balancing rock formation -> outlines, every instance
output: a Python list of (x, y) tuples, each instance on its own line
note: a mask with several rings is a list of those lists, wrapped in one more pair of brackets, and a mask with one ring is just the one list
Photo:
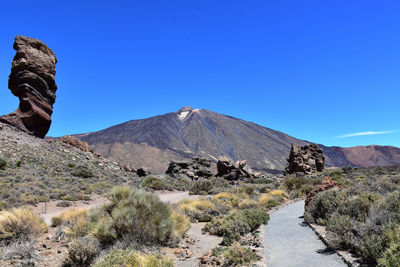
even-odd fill
[(19, 98), (20, 101), (18, 109), (12, 113), (0, 117), (0, 121), (11, 125), (23, 131), (40, 138), (44, 138), (50, 128), (53, 109), (53, 105), (55, 102), (57, 86), (55, 82), (55, 66), (57, 62), (56, 56), (50, 48), (39, 40), (23, 36), (16, 36), (13, 48), (17, 51), (12, 63), (11, 73), (9, 77), (8, 86), (12, 93)]
[(243, 180), (257, 178), (259, 178), (260, 174), (257, 174), (253, 173), (251, 169), (247, 164), (246, 160), (238, 161), (235, 164), (231, 159), (227, 158), (220, 158), (217, 162), (217, 168), (218, 172), (216, 176), (221, 177), (225, 179), (230, 181)]
[(314, 144), (306, 145), (301, 147), (292, 143), (290, 154), (287, 160), (288, 163), (285, 169), (285, 174), (298, 173), (303, 173), (307, 174), (316, 172), (324, 170), (325, 157), (322, 150), (318, 145)]

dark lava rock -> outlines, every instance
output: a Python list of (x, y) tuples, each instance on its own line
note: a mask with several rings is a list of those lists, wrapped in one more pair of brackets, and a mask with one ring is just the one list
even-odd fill
[(150, 173), (146, 168), (142, 167), (143, 168), (138, 168), (136, 172), (136, 174), (140, 177), (148, 176)]
[(211, 160), (199, 157), (194, 157), (190, 162), (188, 161), (177, 162), (172, 160), (169, 164), (166, 174), (176, 178), (180, 178), (184, 177), (192, 179), (204, 178), (208, 178), (214, 175), (211, 170)]
[(8, 86), (12, 93), (19, 98), (20, 101), (18, 109), (12, 113), (0, 117), (0, 121), (11, 125), (21, 130), (37, 137), (44, 138), (50, 128), (53, 109), (53, 104), (55, 103), (57, 86), (55, 82), (55, 66), (57, 62), (56, 56), (50, 48), (39, 40), (23, 36), (16, 36), (13, 48), (17, 51), (12, 63), (11, 73), (9, 77)]
[(221, 177), (225, 179), (230, 181), (237, 180), (245, 180), (249, 179), (258, 178), (258, 174), (254, 174), (251, 169), (247, 164), (246, 160), (238, 161), (235, 164), (231, 159), (225, 158), (220, 158), (217, 162), (217, 170), (218, 172), (216, 176)]
[(287, 161), (287, 165), (285, 169), (285, 174), (298, 173), (303, 173), (305, 174), (314, 173), (318, 171), (322, 171), (324, 169), (325, 157), (322, 150), (318, 145), (314, 144), (306, 145), (301, 147), (292, 143), (290, 155)]

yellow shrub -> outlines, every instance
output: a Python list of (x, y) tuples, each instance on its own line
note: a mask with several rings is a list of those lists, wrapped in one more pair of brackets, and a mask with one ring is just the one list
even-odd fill
[(47, 224), (36, 214), (28, 208), (17, 208), (7, 211), (0, 211), (0, 239), (5, 238), (13, 237), (21, 235), (38, 234), (42, 233), (48, 230)]
[(228, 192), (222, 192), (218, 194), (213, 196), (212, 199), (214, 202), (220, 205), (228, 206), (230, 209), (236, 207), (238, 207), (239, 200), (238, 196), (232, 193)]
[(268, 194), (262, 194), (260, 198), (259, 199), (259, 203), (262, 205), (266, 204), (269, 201), (273, 199), (274, 198), (270, 195)]
[(89, 220), (88, 215), (88, 209), (71, 209), (66, 211), (65, 211), (56, 217), (52, 218), (52, 226), (56, 226), (59, 225), (63, 226), (65, 231), (68, 236), (73, 237), (85, 236), (89, 232), (90, 228)]
[(171, 220), (173, 225), (175, 236), (183, 237), (186, 232), (190, 229), (191, 225), (188, 217), (178, 212), (171, 210)]
[(289, 198), (289, 196), (284, 190), (280, 189), (277, 189), (273, 190), (269, 193), (272, 195), (277, 197), (288, 198)]
[(202, 210), (210, 209), (214, 208), (214, 204), (210, 201), (204, 198), (200, 198), (200, 199), (191, 200), (185, 199), (187, 200), (182, 200), (178, 202), (178, 208), (182, 211), (186, 213), (195, 210), (199, 210), (204, 211)]
[(259, 202), (253, 200), (249, 198), (244, 198), (246, 199), (242, 199), (239, 203), (239, 209), (245, 209), (254, 208), (258, 208), (260, 206)]

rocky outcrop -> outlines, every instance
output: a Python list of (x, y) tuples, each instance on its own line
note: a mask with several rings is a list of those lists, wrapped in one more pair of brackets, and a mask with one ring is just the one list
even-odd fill
[(321, 184), (317, 185), (309, 194), (308, 193), (305, 202), (305, 207), (307, 207), (310, 202), (314, 199), (315, 195), (321, 192), (334, 188), (341, 188), (339, 185), (328, 176), (323, 180)]
[(39, 40), (23, 36), (16, 36), (13, 48), (17, 51), (12, 63), (11, 73), (9, 77), (8, 86), (12, 93), (19, 98), (20, 101), (18, 109), (12, 113), (0, 117), (0, 121), (7, 123), (21, 130), (37, 137), (44, 138), (50, 128), (53, 109), (53, 104), (55, 103), (57, 86), (55, 82), (55, 66), (57, 62), (56, 56), (50, 48)]
[(173, 177), (180, 178), (184, 177), (189, 178), (193, 180), (200, 178), (208, 178), (214, 175), (211, 170), (211, 160), (203, 158), (198, 157), (194, 157), (191, 161), (183, 161), (179, 162), (175, 161), (171, 161), (166, 172), (169, 175)]
[(61, 142), (65, 144), (69, 145), (78, 149), (84, 152), (93, 152), (93, 149), (85, 142), (75, 137), (68, 135), (66, 136), (62, 136), (60, 139)]
[(257, 175), (253, 173), (251, 169), (247, 164), (246, 160), (238, 161), (235, 164), (231, 159), (225, 158), (220, 158), (217, 162), (217, 170), (218, 172), (216, 176), (221, 177), (225, 179), (230, 181), (239, 180), (244, 180), (256, 178)]
[(313, 173), (318, 171), (322, 171), (324, 169), (325, 157), (323, 153), (322, 149), (320, 149), (318, 145), (314, 144), (307, 145), (303, 146), (299, 146), (292, 143), (290, 154), (287, 160), (287, 165), (285, 169), (285, 174), (298, 173), (302, 173), (306, 174)]

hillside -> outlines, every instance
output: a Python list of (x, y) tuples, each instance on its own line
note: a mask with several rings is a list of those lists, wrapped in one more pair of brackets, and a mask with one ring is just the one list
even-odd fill
[(122, 169), (119, 164), (97, 156), (89, 152), (84, 152), (76, 148), (56, 140), (44, 140), (25, 133), (11, 126), (0, 122), (0, 174), (1, 180), (0, 209), (28, 204), (36, 204), (40, 202), (52, 200), (89, 200), (94, 193), (101, 194), (108, 191), (116, 185), (138, 185), (140, 181), (137, 176)]
[[(190, 158), (196, 155), (207, 157), (214, 160), (221, 156), (225, 156), (237, 160), (245, 159), (252, 168), (258, 171), (271, 172), (281, 171), (285, 166), (290, 150), (291, 143), (302, 145), (309, 143), (308, 141), (300, 140), (278, 131), (274, 130), (243, 120), (202, 109), (193, 109), (189, 107), (185, 107), (175, 112), (144, 119), (130, 121), (96, 132), (78, 135), (82, 140), (87, 142), (98, 152), (106, 157), (134, 167), (145, 167), (155, 172), (160, 173), (165, 171), (170, 160)], [(355, 166), (366, 167), (378, 165), (394, 165), (400, 163), (400, 148), (371, 146), (361, 148), (322, 147), (325, 153), (327, 166)]]

